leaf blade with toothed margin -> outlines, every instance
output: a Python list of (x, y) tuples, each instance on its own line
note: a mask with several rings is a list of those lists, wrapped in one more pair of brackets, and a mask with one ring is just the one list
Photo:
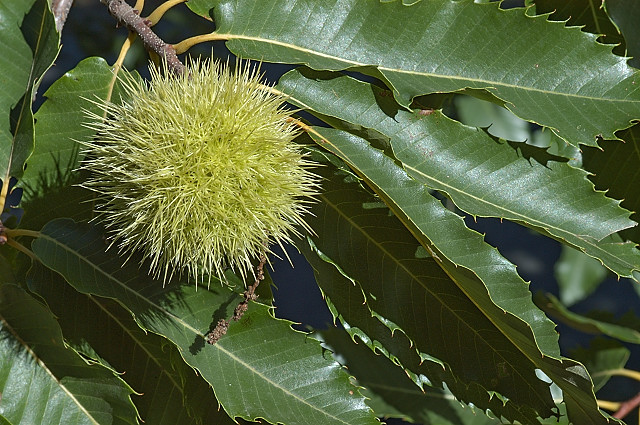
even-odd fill
[[(618, 199), (622, 199), (622, 206), (635, 213), (630, 217), (635, 220), (640, 220), (640, 193), (637, 189), (637, 183), (640, 179), (640, 169), (638, 165), (640, 161), (640, 123), (628, 129), (617, 134), (624, 142), (605, 140), (599, 141), (600, 149), (589, 148), (583, 149), (583, 163), (586, 170), (592, 173), (591, 179), (599, 190), (605, 190), (609, 196)], [(624, 230), (620, 234), (623, 238), (640, 244), (640, 225), (636, 227)]]
[[(42, 76), (52, 64), (59, 51), (59, 35), (56, 30), (53, 17), (45, 0), (4, 2), (0, 6), (0, 44), (13, 47), (13, 54), (4, 54), (0, 60), (0, 73), (6, 81), (0, 94), (0, 109), (3, 115), (0, 119), (0, 177), (6, 183), (9, 177), (21, 177), (24, 164), (34, 147), (34, 121), (32, 109), (32, 103)], [(4, 116), (5, 111), (11, 113)]]
[(617, 0), (603, 0), (603, 6), (609, 16), (624, 37), (626, 44), (626, 56), (631, 57), (628, 64), (640, 69), (640, 30), (637, 23), (640, 18), (640, 5), (636, 2), (628, 2)]
[(93, 226), (76, 223), (67, 219), (58, 219), (45, 225), (39, 238), (32, 242), (32, 250), (44, 264), (61, 273), (78, 291), (115, 299), (132, 313), (141, 327), (165, 337), (177, 346), (186, 362), (197, 370), (212, 386), (218, 400), (229, 415), (250, 420), (262, 418), (274, 423), (303, 424), (307, 423), (353, 425), (373, 425), (378, 423), (339, 365), (324, 357), (319, 343), (292, 329), (289, 322), (274, 318), (268, 306), (253, 302), (240, 321), (232, 323), (227, 334), (215, 345), (205, 344), (204, 336), (222, 318), (230, 318), (241, 297), (223, 286), (196, 290), (195, 285), (174, 283), (163, 286), (161, 282), (152, 280), (130, 264), (122, 266), (122, 259), (105, 251), (106, 246), (101, 233)]
[(33, 152), (27, 161), (27, 167), (20, 183), (25, 188), (29, 198), (33, 197), (49, 187), (60, 183), (70, 172), (78, 167), (80, 158), (80, 147), (77, 141), (87, 141), (94, 135), (95, 131), (83, 125), (87, 121), (85, 110), (97, 113), (101, 110), (91, 100), (105, 99), (113, 76), (111, 68), (103, 58), (91, 57), (81, 61), (74, 69), (66, 73), (53, 83), (44, 95), (46, 99), (35, 114), (35, 133), (37, 142)]
[[(384, 209), (363, 208), (363, 203), (372, 201), (372, 196), (358, 188), (357, 184), (345, 184), (340, 175), (320, 170), (325, 179), (321, 202), (315, 206), (310, 224), (323, 237), (313, 239), (316, 252), (305, 244), (298, 245), (316, 271), (316, 279), (323, 292), (335, 307), (332, 311), (344, 324), (351, 334), (359, 337), (369, 346), (400, 362), (407, 372), (423, 373), (437, 385), (442, 378), (455, 396), (482, 409), (489, 408), (497, 415), (527, 423), (535, 423), (535, 416), (549, 417), (554, 405), (548, 394), (548, 385), (535, 377), (535, 370), (540, 369), (562, 388), (570, 420), (583, 424), (606, 424), (607, 420), (598, 410), (591, 382), (582, 365), (570, 359), (543, 356), (535, 345), (531, 331), (523, 322), (493, 305), (484, 287), (461, 267), (456, 276), (449, 276), (441, 270), (436, 257), (421, 259), (415, 257), (417, 242), (398, 220)], [(430, 358), (440, 360), (440, 365), (425, 360)], [(347, 243), (341, 235), (349, 235)]]
[(130, 397), (133, 392), (130, 387), (110, 370), (100, 365), (90, 365), (75, 352), (65, 345), (59, 326), (49, 310), (16, 285), (4, 283), (0, 285), (0, 393), (2, 397), (0, 412), (12, 422), (23, 424), (89, 424), (108, 423), (116, 425), (137, 424), (137, 413)]
[(227, 47), (237, 55), (264, 61), (303, 64), (318, 70), (354, 70), (385, 80), (394, 90), (401, 104), (408, 105), (415, 96), (439, 92), (452, 92), (467, 88), (485, 89), (506, 102), (507, 107), (519, 117), (551, 128), (568, 143), (594, 145), (597, 134), (612, 139), (616, 130), (629, 127), (634, 119), (640, 118), (640, 73), (626, 65), (625, 59), (611, 54), (611, 48), (597, 43), (595, 35), (584, 33), (578, 28), (566, 28), (563, 23), (547, 21), (545, 16), (529, 17), (523, 9), (501, 10), (496, 1), (478, 5), (472, 1), (431, 0), (406, 6), (399, 2), (384, 3), (365, 0), (282, 0), (267, 2), (255, 0), (210, 0), (207, 7), (211, 7), (219, 37), (227, 40)]
[(481, 410), (462, 405), (449, 392), (429, 387), (421, 389), (416, 386), (403, 370), (384, 356), (377, 355), (363, 344), (356, 344), (340, 330), (334, 328), (320, 332), (322, 339), (356, 378), (359, 384), (365, 387), (364, 395), (370, 398), (367, 402), (379, 416), (400, 418), (416, 423), (447, 425), (499, 425), (501, 421), (486, 416)]
[(609, 44), (614, 44), (625, 43), (619, 32), (609, 18), (603, 7), (603, 2), (594, 2), (590, 0), (527, 0), (527, 4), (535, 4), (536, 14), (550, 14), (548, 19), (562, 22), (569, 26), (575, 26), (579, 27), (584, 31), (589, 32), (598, 36), (602, 36), (602, 42)]
[(408, 175), (429, 188), (445, 192), (461, 210), (473, 215), (499, 217), (518, 222), (571, 245), (602, 261), (604, 265), (623, 277), (631, 277), (634, 270), (640, 270), (640, 251), (632, 244), (617, 243), (615, 232), (636, 225), (629, 217), (630, 213), (619, 206), (619, 201), (605, 197), (604, 193), (595, 191), (584, 170), (571, 167), (539, 148), (497, 141), (479, 129), (468, 127), (450, 119), (438, 111), (427, 115), (402, 111), (389, 96), (389, 92), (346, 76), (329, 79), (313, 79), (318, 73), (294, 70), (284, 75), (280, 80), (278, 88), (290, 96), (290, 101), (312, 113), (371, 129), (388, 138), (390, 154), (399, 160)]
[(177, 348), (163, 338), (152, 333), (144, 332), (135, 322), (130, 313), (112, 300), (79, 293), (74, 289), (58, 274), (35, 262), (27, 276), (28, 288), (41, 296), (56, 316), (66, 342), (82, 355), (115, 371), (139, 394), (133, 401), (143, 422), (156, 425), (174, 425), (205, 424), (228, 425), (235, 424), (225, 412), (219, 409), (219, 405), (208, 385), (195, 371), (184, 362)]

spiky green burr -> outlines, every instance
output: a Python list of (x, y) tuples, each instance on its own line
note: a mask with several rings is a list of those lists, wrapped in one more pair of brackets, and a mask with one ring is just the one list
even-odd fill
[(168, 280), (176, 273), (186, 272), (197, 281), (206, 276), (223, 276), (224, 269), (231, 268), (244, 276), (251, 272), (251, 260), (269, 252), (269, 246), (290, 241), (291, 235), (299, 235), (298, 229), (310, 230), (302, 218), (318, 188), (318, 179), (309, 169), (313, 166), (293, 140), (300, 132), (289, 119), (291, 113), (282, 107), (285, 98), (266, 89), (260, 82), (258, 74), (247, 67), (237, 67), (234, 72), (217, 61), (192, 61), (183, 76), (167, 75), (152, 68), (149, 83), (129, 76), (122, 78), (126, 101), (100, 104), (107, 118), (92, 113), (90, 126), (97, 131), (97, 137), (86, 144), (86, 159), (82, 165), (92, 176), (84, 185), (99, 194), (99, 213), (115, 244), (124, 253), (141, 252), (144, 259), (149, 259), (152, 275)]

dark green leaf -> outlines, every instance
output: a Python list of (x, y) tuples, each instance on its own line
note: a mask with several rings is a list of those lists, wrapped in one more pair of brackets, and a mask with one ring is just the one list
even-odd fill
[(500, 424), (499, 420), (487, 417), (481, 410), (463, 406), (449, 392), (432, 387), (418, 388), (402, 369), (384, 356), (376, 354), (363, 344), (355, 344), (346, 333), (334, 328), (321, 332), (322, 338), (341, 361), (358, 380), (358, 384), (364, 387), (363, 395), (368, 398), (367, 402), (380, 417), (397, 417), (416, 423), (447, 425), (477, 425)]
[(99, 365), (89, 365), (75, 352), (65, 346), (60, 329), (50, 311), (17, 286), (3, 283), (0, 287), (0, 391), (2, 398), (0, 413), (13, 423), (20, 424), (74, 425), (79, 424), (137, 424), (137, 414), (129, 396), (134, 392), (109, 370)]
[(546, 20), (546, 16), (528, 17), (522, 9), (500, 10), (497, 3), (476, 4), (471, 1), (429, 0), (408, 7), (399, 2), (384, 3), (364, 0), (299, 0), (295, 1), (281, 0), (266, 2), (255, 0), (210, 0), (218, 35), (227, 39), (228, 49), (243, 57), (267, 61), (304, 64), (319, 70), (356, 70), (386, 81), (403, 105), (409, 105), (413, 97), (429, 93), (458, 91), (467, 88), (484, 89), (506, 102), (507, 107), (519, 117), (552, 128), (569, 143), (594, 145), (597, 134), (612, 139), (616, 130), (629, 127), (632, 120), (640, 118), (640, 83), (640, 75), (626, 65), (625, 59), (611, 54), (611, 47), (595, 43), (596, 36)]
[(22, 219), (20, 223), (20, 228), (33, 229), (37, 229), (41, 228), (49, 221), (55, 218), (71, 218), (78, 221), (82, 220), (87, 221), (94, 217), (94, 209), (95, 205), (92, 201), (95, 197), (94, 193), (77, 185), (80, 182), (79, 175), (72, 174), (67, 176), (60, 176), (63, 180), (67, 180), (65, 185), (59, 186), (57, 181), (52, 182), (52, 186), (47, 184), (38, 187), (45, 190), (36, 197), (31, 197), (22, 204), (25, 211)]
[[(496, 249), (485, 243), (481, 235), (467, 228), (459, 216), (448, 210), (430, 194), (424, 186), (407, 176), (404, 170), (381, 152), (373, 148), (363, 140), (338, 130), (318, 129), (334, 149), (329, 148), (353, 165), (391, 208), (395, 215), (406, 223), (420, 242), (435, 254), (437, 258), (446, 260), (439, 263), (450, 276), (457, 276), (460, 266), (473, 271), (482, 282), (468, 278), (468, 273), (455, 279), (464, 292), (473, 293), (479, 284), (485, 284), (493, 301), (486, 306), (485, 314), (489, 314), (497, 306), (517, 316), (530, 325), (536, 337), (537, 346), (547, 355), (559, 357), (555, 327), (532, 302), (528, 286), (518, 275), (514, 266), (501, 256)], [(500, 321), (503, 314), (501, 309), (496, 320)]]
[[(553, 407), (547, 384), (536, 378), (535, 369), (541, 369), (563, 389), (569, 415), (577, 423), (607, 423), (598, 412), (590, 381), (580, 365), (568, 359), (561, 361), (542, 355), (533, 341), (531, 330), (521, 321), (493, 305), (484, 287), (461, 267), (453, 282), (438, 265), (442, 258), (415, 258), (418, 244), (409, 232), (384, 208), (363, 208), (376, 199), (358, 189), (340, 182), (343, 177), (324, 174), (322, 201), (314, 207), (315, 217), (309, 222), (322, 237), (314, 241), (322, 258), (314, 257), (307, 247), (300, 247), (314, 267), (318, 284), (334, 306), (333, 311), (344, 323), (349, 332), (361, 338), (368, 345), (402, 364), (418, 381), (420, 372), (437, 385), (442, 378), (455, 396), (482, 409), (490, 408), (497, 415), (533, 424), (536, 416), (548, 417)], [(495, 404), (496, 398), (487, 399), (488, 391), (506, 404)], [(464, 279), (464, 291), (455, 284)], [(420, 355), (419, 363), (415, 359), (417, 350)]]
[(557, 318), (561, 321), (576, 329), (589, 333), (598, 334), (604, 334), (618, 339), (624, 341), (636, 344), (640, 344), (640, 320), (635, 320), (635, 326), (631, 326), (623, 321), (619, 323), (611, 317), (591, 318), (574, 313), (568, 310), (557, 298), (550, 294), (537, 293), (534, 298), (537, 305), (551, 315)]
[(626, 55), (633, 58), (629, 62), (630, 65), (640, 69), (640, 28), (638, 24), (640, 20), (640, 4), (637, 2), (633, 2), (621, 0), (602, 0), (606, 11), (616, 26), (622, 34), (626, 42)]
[[(606, 190), (609, 196), (623, 200), (622, 205), (630, 211), (635, 211), (631, 218), (638, 221), (640, 217), (637, 212), (640, 211), (640, 192), (637, 184), (640, 180), (640, 149), (640, 125), (636, 125), (631, 128), (617, 134), (624, 142), (605, 140), (599, 142), (602, 150), (594, 148), (587, 148), (583, 150), (583, 160), (585, 169), (593, 173), (592, 179), (599, 190)], [(622, 231), (621, 236), (625, 239), (640, 243), (640, 225), (636, 227)]]
[[(50, 67), (58, 52), (59, 36), (55, 28), (54, 20), (46, 0), (8, 2), (0, 3), (0, 45), (11, 46), (11, 53), (5, 52), (0, 59), (0, 73), (3, 77), (3, 87), (0, 94), (0, 168), (0, 176), (6, 185), (10, 176), (18, 177), (22, 175), (24, 163), (32, 151), (34, 144), (34, 122), (31, 104), (43, 74)], [(11, 111), (9, 124), (9, 109)]]
[(217, 398), (229, 415), (250, 420), (261, 417), (273, 423), (280, 422), (288, 424), (376, 424), (375, 418), (339, 366), (323, 356), (319, 343), (302, 333), (292, 330), (289, 322), (273, 318), (268, 306), (252, 303), (240, 322), (232, 323), (227, 334), (215, 345), (206, 344), (204, 337), (221, 319), (230, 317), (240, 298), (237, 294), (215, 283), (210, 290), (196, 289), (195, 285), (173, 283), (165, 286), (142, 274), (130, 264), (123, 266), (121, 258), (105, 253), (106, 244), (101, 233), (91, 226), (76, 223), (70, 220), (54, 220), (44, 227), (39, 238), (33, 242), (32, 249), (44, 264), (61, 273), (78, 291), (115, 299), (132, 312), (140, 326), (165, 337), (174, 343), (187, 363), (196, 369), (212, 385)]
[(593, 340), (588, 348), (580, 348), (573, 350), (572, 355), (574, 358), (583, 363), (589, 372), (594, 382), (594, 388), (596, 391), (603, 387), (608, 381), (614, 372), (623, 368), (629, 359), (630, 351), (617, 341), (610, 339), (598, 338)]
[(550, 20), (566, 22), (567, 26), (578, 26), (584, 31), (603, 36), (599, 40), (608, 44), (612, 44), (625, 43), (619, 32), (609, 18), (602, 6), (603, 1), (581, 0), (528, 0), (532, 3), (535, 3), (536, 14), (545, 14), (550, 13)]
[[(610, 233), (636, 224), (628, 218), (629, 213), (618, 206), (616, 202), (595, 191), (584, 171), (565, 164), (541, 158), (542, 148), (531, 158), (523, 154), (522, 146), (495, 141), (484, 132), (464, 126), (445, 117), (437, 111), (427, 115), (399, 110), (387, 92), (348, 77), (342, 77), (314, 82), (295, 70), (281, 77), (278, 87), (292, 97), (290, 101), (321, 115), (340, 118), (376, 131), (389, 138), (394, 155), (400, 160), (410, 176), (432, 188), (446, 192), (461, 209), (475, 215), (497, 216), (517, 221), (579, 247), (593, 257), (599, 258), (608, 267), (620, 275), (627, 277), (640, 267), (640, 252), (631, 244), (620, 244), (611, 239), (597, 242)], [(337, 99), (350, 106), (345, 109)]]
[[(483, 131), (465, 126), (444, 116), (438, 110), (428, 114), (401, 111), (389, 96), (389, 92), (345, 76), (327, 80), (313, 81), (297, 71), (291, 71), (281, 78), (278, 87), (290, 96), (290, 101), (315, 113), (340, 119), (375, 130), (388, 138), (394, 155), (400, 161), (409, 175), (430, 188), (440, 190), (448, 194), (460, 209), (474, 215), (501, 217), (519, 222), (578, 247), (591, 256), (601, 259), (606, 266), (622, 276), (631, 276), (633, 270), (640, 269), (640, 253), (633, 244), (622, 245), (609, 240), (598, 242), (610, 233), (635, 225), (628, 217), (630, 213), (619, 207), (617, 202), (594, 190), (593, 184), (588, 181), (586, 172), (561, 162), (541, 149), (524, 144), (519, 146), (494, 140)], [(524, 148), (533, 152), (530, 157)], [(329, 142), (325, 147), (332, 149)]]
[(114, 369), (139, 395), (133, 400), (144, 423), (156, 425), (204, 424), (229, 425), (234, 423), (219, 406), (209, 385), (186, 364), (175, 346), (157, 335), (143, 332), (128, 312), (112, 300), (78, 293), (58, 274), (35, 263), (28, 277), (30, 288), (43, 297), (58, 319), (66, 341), (83, 354)]
[[(323, 290), (327, 303), (334, 317), (340, 321), (350, 335), (365, 344), (371, 349), (383, 354), (400, 366), (418, 387), (426, 390), (431, 387), (443, 390), (443, 381), (456, 397), (481, 409), (489, 409), (498, 417), (517, 418), (524, 424), (537, 424), (535, 411), (525, 406), (519, 406), (512, 402), (506, 402), (501, 394), (490, 392), (475, 381), (467, 382), (465, 377), (457, 376), (454, 370), (437, 358), (417, 351), (414, 343), (401, 331), (393, 332), (388, 326), (388, 320), (370, 311), (366, 304), (362, 288), (353, 282), (327, 257), (303, 244), (301, 250), (313, 266), (319, 284)], [(335, 306), (327, 296), (333, 296), (336, 301)]]

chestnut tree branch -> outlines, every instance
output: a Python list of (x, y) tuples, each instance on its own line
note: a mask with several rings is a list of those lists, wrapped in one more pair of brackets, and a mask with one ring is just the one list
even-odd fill
[(51, 7), (52, 12), (54, 16), (55, 23), (58, 33), (61, 33), (63, 27), (67, 18), (70, 9), (72, 5), (74, 0), (52, 0)]
[(123, 0), (100, 0), (102, 4), (106, 5), (111, 15), (117, 20), (118, 24), (123, 25), (131, 31), (139, 36), (147, 50), (154, 52), (166, 61), (167, 68), (179, 75), (185, 73), (185, 66), (178, 58), (175, 50), (171, 45), (166, 43), (152, 31), (150, 26), (152, 23), (150, 20), (140, 17), (140, 11), (134, 9)]

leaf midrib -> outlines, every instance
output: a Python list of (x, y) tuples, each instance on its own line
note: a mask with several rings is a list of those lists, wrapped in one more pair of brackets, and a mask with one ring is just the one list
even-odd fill
[[(40, 237), (60, 247), (67, 252), (72, 254), (82, 260), (90, 267), (97, 271), (108, 279), (143, 301), (148, 304), (154, 307), (176, 322), (196, 335), (204, 339), (206, 337), (196, 329), (186, 322), (129, 287), (121, 281), (90, 261), (86, 256), (53, 238), (47, 234), (41, 233)], [(236, 356), (231, 352), (225, 349), (219, 343), (211, 345), (231, 359), (256, 375), (273, 387), (278, 389), (287, 395), (328, 417), (346, 425), (350, 425), (349, 423), (317, 407), (273, 381), (256, 369)], [(128, 310), (130, 311), (118, 298), (112, 298)], [(181, 348), (172, 341), (171, 342), (181, 350)]]

